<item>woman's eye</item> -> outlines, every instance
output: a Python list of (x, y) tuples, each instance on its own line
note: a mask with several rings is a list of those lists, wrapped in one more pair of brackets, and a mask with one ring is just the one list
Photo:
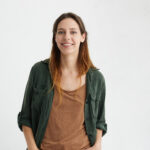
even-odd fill
[(74, 34), (78, 32), (72, 31), (73, 35)]
[(59, 30), (58, 34), (62, 34), (64, 32), (60, 31)]
[[(58, 34), (63, 34), (64, 32), (63, 31), (59, 31)], [(76, 34), (78, 32), (72, 31), (71, 34)]]

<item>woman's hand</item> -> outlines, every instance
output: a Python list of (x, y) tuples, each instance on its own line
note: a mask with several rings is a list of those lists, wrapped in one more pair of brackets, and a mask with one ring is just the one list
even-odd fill
[(41, 150), (39, 149), (36, 147), (37, 148), (27, 149), (30, 150)]
[(85, 149), (86, 150), (101, 150), (101, 144), (98, 143), (89, 148)]

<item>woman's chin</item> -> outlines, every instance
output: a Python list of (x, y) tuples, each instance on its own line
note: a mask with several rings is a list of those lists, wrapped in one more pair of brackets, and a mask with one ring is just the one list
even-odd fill
[(76, 53), (74, 49), (66, 49), (68, 50), (63, 50), (60, 52), (64, 55), (74, 55)]

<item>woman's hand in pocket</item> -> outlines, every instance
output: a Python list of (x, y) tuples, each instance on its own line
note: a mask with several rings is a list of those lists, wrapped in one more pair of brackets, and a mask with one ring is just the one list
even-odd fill
[(101, 150), (101, 144), (96, 144), (91, 147), (84, 150)]
[(35, 148), (33, 149), (27, 149), (30, 150), (41, 150), (39, 148)]

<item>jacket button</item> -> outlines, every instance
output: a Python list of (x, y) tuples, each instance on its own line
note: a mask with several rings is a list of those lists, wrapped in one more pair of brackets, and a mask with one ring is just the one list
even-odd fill
[(88, 100), (86, 99), (85, 103), (86, 101), (86, 104), (88, 104)]

